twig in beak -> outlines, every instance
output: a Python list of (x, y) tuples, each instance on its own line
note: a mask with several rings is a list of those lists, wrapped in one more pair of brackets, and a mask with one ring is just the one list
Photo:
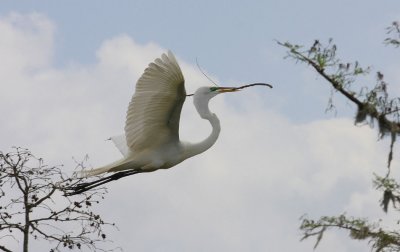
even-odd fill
[[(236, 91), (246, 88), (254, 86), (265, 86), (270, 88), (274, 88), (273, 87), (271, 84), (263, 83), (252, 83), (254, 84), (249, 84), (238, 87), (218, 87), (221, 89), (231, 89), (232, 91)], [(185, 95), (188, 96), (192, 96), (195, 94), (188, 94), (190, 95)]]

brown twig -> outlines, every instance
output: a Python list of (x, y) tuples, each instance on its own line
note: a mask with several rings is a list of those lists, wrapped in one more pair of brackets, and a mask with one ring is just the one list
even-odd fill
[[(265, 86), (270, 88), (274, 88), (273, 87), (271, 84), (263, 83), (252, 83), (254, 84), (249, 84), (238, 87), (217, 87), (217, 89), (219, 88), (224, 89), (228, 88), (236, 90), (240, 90), (246, 88), (254, 86)], [(195, 94), (188, 94), (190, 95), (185, 95), (188, 96), (192, 96)]]

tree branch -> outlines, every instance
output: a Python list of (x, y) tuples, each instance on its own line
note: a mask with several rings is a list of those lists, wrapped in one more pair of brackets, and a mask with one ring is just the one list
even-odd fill
[[(396, 139), (396, 135), (400, 134), (400, 123), (398, 119), (400, 117), (399, 113), (400, 109), (398, 106), (399, 100), (395, 99), (389, 100), (386, 88), (387, 84), (383, 80), (383, 74), (377, 72), (378, 83), (375, 88), (363, 95), (364, 101), (356, 97), (356, 93), (346, 89), (353, 81), (355, 76), (368, 72), (368, 67), (367, 71), (359, 67), (357, 61), (353, 65), (349, 63), (345, 64), (340, 62), (336, 57), (336, 46), (331, 44), (331, 39), (327, 47), (322, 47), (317, 39), (311, 48), (305, 51), (300, 51), (301, 46), (291, 44), (287, 42), (286, 43), (276, 42), (280, 45), (289, 49), (288, 56), (297, 60), (308, 64), (333, 87), (332, 88), (357, 105), (357, 113), (354, 122), (359, 123), (364, 121), (369, 117), (377, 121), (379, 128), (379, 132), (381, 139), (388, 134), (391, 139), (390, 150), (388, 155), (387, 168), (388, 166), (387, 177), (390, 173), (390, 167), (393, 156), (394, 143)], [(325, 71), (327, 67), (336, 68), (336, 74), (329, 74)], [(390, 115), (395, 120), (391, 120), (386, 117)], [(351, 70), (350, 66), (355, 66)], [(363, 93), (361, 88), (360, 97), (362, 92)], [(372, 126), (372, 119), (370, 125)]]
[(42, 197), (42, 198), (35, 202), (36, 203), (31, 204), (31, 207), (36, 207), (42, 203), (44, 203), (42, 202), (50, 198), (55, 192), (57, 188), (54, 185), (50, 192), (46, 195)]
[(12, 251), (1, 245), (0, 244), (0, 249), (3, 251), (8, 252), (12, 252)]
[(291, 52), (295, 54), (298, 56), (313, 67), (318, 73), (322, 76), (331, 84), (333, 88), (342, 94), (347, 98), (354, 103), (359, 107), (365, 106), (363, 102), (362, 102), (353, 95), (344, 89), (340, 83), (335, 80), (325, 72), (325, 69), (317, 64), (312, 60), (297, 51), (293, 51)]
[[(115, 225), (104, 221), (101, 216), (93, 212), (92, 206), (99, 203), (105, 193), (105, 190), (92, 190), (88, 189), (87, 193), (75, 196), (58, 197), (57, 191), (64, 193), (65, 185), (75, 185), (80, 183), (81, 179), (71, 178), (62, 173), (62, 170), (55, 166), (49, 167), (43, 165), (42, 159), (37, 159), (27, 150), (19, 148), (14, 152), (3, 154), (0, 150), (0, 234), (6, 234), (13, 229), (21, 231), (23, 235), (23, 251), (27, 251), (31, 238), (43, 240), (49, 242), (54, 241), (58, 244), (49, 251), (59, 251), (61, 246), (71, 249), (80, 249), (84, 245), (92, 251), (102, 251), (96, 246), (100, 242), (105, 241), (104, 225)], [(74, 229), (70, 229), (70, 225), (74, 225)], [(0, 251), (5, 251), (2, 246)], [(37, 165), (33, 161), (38, 161)]]

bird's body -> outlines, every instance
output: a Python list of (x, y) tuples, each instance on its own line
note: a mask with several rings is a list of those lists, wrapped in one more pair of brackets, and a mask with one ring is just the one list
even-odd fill
[(173, 54), (169, 52), (164, 54), (149, 65), (137, 82), (136, 89), (128, 108), (124, 134), (110, 138), (122, 154), (123, 158), (103, 167), (83, 172), (82, 176), (87, 177), (107, 173), (115, 173), (93, 181), (74, 184), (65, 189), (65, 195), (73, 195), (82, 193), (109, 182), (138, 173), (170, 168), (189, 158), (199, 154), (210, 148), (217, 140), (221, 130), (220, 122), (217, 116), (209, 110), (208, 106), (210, 99), (221, 93), (238, 91), (251, 86), (267, 86), (272, 88), (271, 84), (255, 83), (237, 87), (202, 87), (196, 90), (193, 96), (193, 103), (199, 115), (202, 119), (208, 120), (212, 127), (212, 131), (208, 137), (199, 143), (182, 142), (179, 137), (179, 123), (181, 110), (186, 97), (183, 74)]
[(111, 138), (124, 157), (122, 159), (105, 166), (85, 172), (85, 176), (97, 175), (108, 172), (117, 172), (127, 170), (136, 170), (142, 172), (148, 172), (173, 167), (186, 159), (205, 151), (215, 143), (220, 133), (220, 124), (216, 115), (210, 112), (208, 105), (210, 99), (219, 93), (237, 91), (233, 88), (205, 87), (199, 88), (194, 95), (194, 104), (200, 116), (209, 121), (212, 127), (212, 132), (205, 140), (199, 143), (190, 143), (182, 142), (179, 137), (179, 123), (181, 110), (186, 97), (183, 74), (173, 54), (168, 51), (168, 55), (164, 54), (148, 66), (136, 84), (136, 90), (128, 108), (125, 130), (125, 134)]

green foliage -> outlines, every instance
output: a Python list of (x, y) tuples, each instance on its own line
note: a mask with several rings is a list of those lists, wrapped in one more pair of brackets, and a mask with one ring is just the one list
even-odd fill
[[(390, 98), (388, 91), (388, 84), (384, 79), (384, 74), (378, 70), (375, 74), (375, 83), (368, 85), (358, 85), (359, 76), (371, 74), (371, 67), (361, 67), (357, 61), (351, 63), (340, 60), (337, 55), (337, 47), (330, 38), (325, 46), (316, 39), (311, 46), (306, 49), (302, 46), (287, 42), (278, 44), (288, 49), (286, 57), (310, 66), (321, 76), (325, 79), (332, 89), (331, 96), (329, 100), (328, 109), (334, 109), (332, 94), (338, 93), (356, 105), (355, 124), (367, 124), (371, 126), (378, 125), (378, 132), (380, 139), (390, 137), (390, 148), (387, 160), (387, 172), (385, 176), (374, 175), (373, 183), (376, 189), (382, 191), (381, 207), (387, 212), (391, 202), (394, 209), (399, 210), (400, 196), (400, 185), (395, 179), (390, 177), (391, 165), (393, 158), (393, 151), (397, 136), (400, 134), (400, 97)], [(343, 214), (338, 216), (324, 216), (317, 220), (308, 219), (303, 216), (300, 228), (303, 232), (302, 240), (312, 237), (316, 238), (315, 248), (320, 243), (325, 232), (333, 228), (348, 230), (352, 239), (369, 241), (374, 251), (400, 251), (400, 233), (396, 230), (387, 230), (381, 227), (379, 223), (371, 223), (367, 219), (348, 217)], [(398, 22), (393, 22), (391, 26), (387, 28), (387, 32), (390, 36), (383, 41), (386, 45), (400, 46), (400, 27)]]
[(398, 205), (396, 205), (396, 203), (400, 203), (400, 186), (398, 182), (395, 179), (386, 177), (382, 177), (375, 174), (374, 173), (374, 177), (373, 184), (377, 190), (383, 191), (383, 196), (381, 201), (381, 205), (384, 211), (386, 212), (388, 211), (389, 203), (392, 203), (393, 207), (394, 208), (398, 210)]
[[(359, 76), (370, 74), (370, 67), (361, 67), (357, 61), (352, 63), (341, 61), (337, 56), (337, 47), (330, 38), (326, 46), (322, 44), (317, 40), (307, 49), (303, 49), (303, 46), (295, 45), (288, 42), (283, 43), (277, 42), (282, 46), (286, 47), (288, 50), (287, 58), (291, 58), (299, 62), (305, 63), (313, 67), (331, 86), (333, 90), (331, 94), (338, 92), (356, 105), (357, 109), (355, 117), (355, 123), (360, 124), (365, 123), (371, 126), (378, 125), (379, 135), (382, 138), (388, 136), (391, 138), (390, 151), (388, 157), (388, 167), (389, 169), (393, 158), (393, 149), (396, 138), (400, 133), (400, 97), (389, 98), (388, 89), (388, 83), (384, 80), (384, 76), (380, 71), (376, 72), (376, 83), (371, 87), (354, 85)], [(334, 108), (332, 96), (329, 98), (328, 110)]]
[(383, 41), (388, 45), (392, 45), (396, 47), (399, 47), (400, 45), (400, 23), (396, 21), (394, 22), (393, 22), (391, 26), (387, 27), (387, 34), (391, 35), (392, 36), (387, 38)]
[(302, 217), (302, 222), (300, 228), (303, 232), (302, 240), (312, 237), (316, 237), (316, 242), (314, 248), (318, 246), (326, 231), (333, 228), (336, 228), (348, 231), (351, 238), (357, 240), (365, 240), (370, 243), (374, 251), (379, 252), (400, 251), (400, 233), (396, 231), (385, 231), (380, 227), (380, 223), (371, 223), (366, 219), (349, 217), (344, 214), (337, 216), (324, 216), (317, 220), (312, 220)]

